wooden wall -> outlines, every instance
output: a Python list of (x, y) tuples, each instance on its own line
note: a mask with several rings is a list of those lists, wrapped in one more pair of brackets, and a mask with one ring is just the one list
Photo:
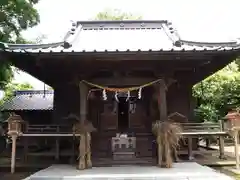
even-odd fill
[(169, 87), (168, 91), (167, 92), (167, 100), (168, 114), (170, 114), (176, 112), (180, 113), (187, 117), (191, 119), (190, 117), (192, 113), (190, 112), (193, 110), (191, 105), (192, 95), (192, 87), (187, 85), (181, 85), (176, 83)]

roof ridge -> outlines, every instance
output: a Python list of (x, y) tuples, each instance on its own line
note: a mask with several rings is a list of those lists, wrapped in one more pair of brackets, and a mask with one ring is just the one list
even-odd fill
[(81, 25), (98, 24), (112, 24), (125, 23), (129, 24), (134, 23), (153, 23), (158, 24), (156, 23), (166, 24), (170, 22), (166, 20), (94, 20), (92, 21), (78, 21), (76, 22), (78, 26), (80, 23)]
[[(180, 38), (175, 28), (172, 27), (172, 23), (166, 20), (113, 20), (115, 21), (107, 20), (103, 20), (98, 21), (77, 21), (76, 23), (72, 23), (72, 27), (70, 31), (65, 35), (64, 42), (64, 48), (66, 49), (70, 48), (75, 41), (79, 35), (82, 29), (86, 30), (99, 29), (103, 30), (108, 29), (112, 29), (116, 28), (123, 29), (128, 29), (137, 28), (135, 29), (142, 28), (150, 28), (154, 29), (159, 28), (163, 29), (166, 35), (173, 43), (173, 45), (176, 45), (176, 43)], [(127, 24), (127, 26), (124, 25)]]
[(15, 96), (22, 95), (37, 95), (50, 94), (54, 94), (54, 90), (16, 90), (18, 91), (14, 91)]

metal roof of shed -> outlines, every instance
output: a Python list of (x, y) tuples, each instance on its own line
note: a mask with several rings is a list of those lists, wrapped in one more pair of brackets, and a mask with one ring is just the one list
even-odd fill
[(53, 108), (53, 104), (54, 92), (52, 91), (45, 91), (41, 90), (39, 91), (32, 90), (28, 91), (17, 91), (15, 92), (15, 96), (11, 99), (3, 104), (1, 110), (1, 111), (5, 111), (32, 110), (52, 110)]

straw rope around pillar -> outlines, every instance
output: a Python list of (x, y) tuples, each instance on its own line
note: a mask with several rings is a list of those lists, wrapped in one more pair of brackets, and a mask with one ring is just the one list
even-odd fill
[(83, 123), (80, 121), (74, 124), (73, 127), (73, 132), (76, 134), (81, 134), (79, 141), (79, 158), (78, 156), (79, 161), (78, 166), (77, 168), (81, 170), (92, 167), (91, 154), (91, 133), (97, 130), (93, 127), (92, 123), (86, 120)]
[(162, 167), (171, 168), (172, 166), (173, 160), (173, 156), (172, 158), (173, 151), (176, 151), (177, 147), (178, 147), (181, 136), (182, 129), (180, 125), (176, 123), (174, 123), (170, 120), (166, 121), (155, 121), (157, 122), (153, 123), (152, 130), (157, 139), (158, 151), (158, 166)]
[(176, 155), (176, 150), (179, 145), (179, 141), (181, 137), (180, 135), (182, 131), (182, 129), (180, 125), (176, 123), (171, 119), (167, 116), (167, 105), (166, 94), (167, 88), (166, 83), (164, 80), (161, 81), (155, 86), (156, 90), (156, 96), (155, 100), (157, 100), (159, 113), (159, 118), (161, 118), (152, 124), (152, 129), (153, 133), (156, 137), (156, 140), (158, 148), (158, 166), (162, 167), (171, 168), (172, 166), (173, 159), (172, 155), (173, 153), (175, 157)]

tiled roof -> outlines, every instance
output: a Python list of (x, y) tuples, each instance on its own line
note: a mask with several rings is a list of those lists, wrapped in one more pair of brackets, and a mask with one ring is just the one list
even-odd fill
[(73, 23), (71, 30), (66, 35), (62, 42), (49, 44), (31, 45), (25, 45), (3, 44), (3, 46), (5, 51), (37, 53), (42, 52), (42, 53), (75, 52), (113, 52), (120, 51), (118, 52), (157, 51), (204, 51), (208, 50), (213, 51), (233, 50), (240, 49), (240, 41), (220, 42), (213, 43), (209, 42), (198, 42), (182, 40), (175, 29), (173, 28), (171, 23), (167, 21), (83, 21), (81, 22)]
[(17, 91), (15, 92), (15, 96), (11, 99), (3, 104), (1, 110), (4, 111), (23, 110), (52, 110), (53, 108), (53, 99), (54, 95), (53, 91), (36, 91), (32, 90), (30, 91)]

